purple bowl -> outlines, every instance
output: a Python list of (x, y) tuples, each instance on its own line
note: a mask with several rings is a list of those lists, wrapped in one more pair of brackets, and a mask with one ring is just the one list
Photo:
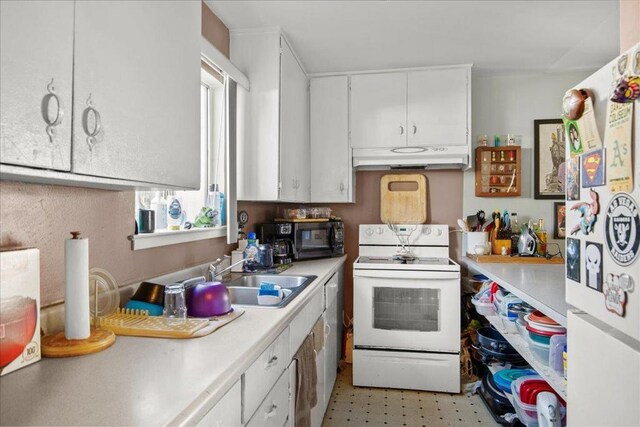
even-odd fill
[(211, 317), (224, 315), (232, 311), (228, 289), (221, 282), (204, 282), (188, 288), (186, 292), (187, 306), (187, 315), (194, 317)]

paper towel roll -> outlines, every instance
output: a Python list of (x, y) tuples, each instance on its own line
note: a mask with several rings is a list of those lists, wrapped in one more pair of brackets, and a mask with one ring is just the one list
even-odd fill
[(79, 233), (73, 232), (74, 238), (65, 240), (65, 337), (68, 339), (84, 339), (89, 338), (90, 334), (89, 283), (89, 250), (88, 239), (79, 238)]

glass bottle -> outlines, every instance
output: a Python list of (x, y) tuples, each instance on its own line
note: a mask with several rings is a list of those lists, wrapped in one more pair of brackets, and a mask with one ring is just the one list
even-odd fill
[(547, 232), (544, 226), (544, 220), (541, 218), (538, 223), (538, 228), (537, 226), (536, 234), (539, 240), (537, 248), (537, 254), (541, 256), (546, 256), (547, 252)]
[(520, 237), (520, 227), (518, 221), (517, 213), (513, 212), (515, 213), (511, 213), (511, 219), (510, 223), (511, 233), (510, 240), (511, 238), (511, 254), (518, 254), (518, 244)]

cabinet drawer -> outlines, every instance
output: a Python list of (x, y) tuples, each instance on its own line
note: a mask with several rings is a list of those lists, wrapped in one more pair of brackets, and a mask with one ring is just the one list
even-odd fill
[(289, 327), (280, 334), (280, 335), (256, 360), (244, 373), (244, 415), (243, 420), (248, 420), (258, 407), (274, 384), (287, 367), (291, 359), (291, 355), (289, 352)]
[(241, 426), (241, 382), (237, 381), (234, 385), (197, 424), (198, 427), (232, 427)]
[(324, 308), (324, 292), (321, 287), (315, 294), (303, 309), (298, 314), (293, 320), (290, 325), (291, 342), (290, 349), (290, 354), (293, 357), (300, 346), (313, 327), (315, 323), (322, 313)]
[(289, 374), (286, 370), (279, 378), (274, 386), (260, 405), (255, 413), (247, 424), (248, 427), (280, 427), (284, 425), (289, 415)]

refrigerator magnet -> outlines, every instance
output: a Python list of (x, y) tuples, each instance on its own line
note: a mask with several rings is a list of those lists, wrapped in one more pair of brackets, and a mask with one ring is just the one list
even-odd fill
[(609, 101), (607, 109), (607, 122), (605, 127), (604, 146), (607, 155), (606, 172), (606, 182), (611, 192), (631, 192), (633, 187), (632, 153), (633, 147), (632, 140), (631, 127), (633, 112), (633, 104), (622, 104)]
[(605, 185), (605, 158), (603, 149), (598, 149), (581, 155), (581, 161), (582, 163), (581, 168), (582, 172), (581, 177), (582, 187), (587, 188)]
[(603, 244), (592, 242), (586, 242), (585, 253), (586, 272), (587, 278), (586, 285), (590, 288), (599, 292), (602, 292), (603, 280)]
[(580, 283), (580, 240), (572, 238), (567, 238), (566, 247), (566, 272), (567, 278)]
[(584, 109), (583, 113), (577, 122), (584, 151), (588, 151), (599, 148), (602, 148), (602, 141), (600, 137), (596, 121), (592, 98), (590, 97), (585, 99), (584, 104)]
[(590, 194), (591, 202), (578, 202), (571, 207), (571, 210), (577, 210), (580, 214), (580, 221), (571, 231), (570, 235), (574, 235), (580, 230), (585, 236), (592, 232), (593, 232), (594, 226), (597, 220), (597, 216), (599, 213), (599, 198), (598, 193), (591, 189)]
[(638, 251), (640, 244), (640, 220), (637, 203), (629, 194), (623, 193), (618, 193), (612, 198), (607, 207), (605, 221), (605, 238), (608, 251), (613, 260), (619, 265), (623, 266), (627, 266), (635, 262), (638, 256)]
[(583, 152), (583, 146), (579, 128), (578, 121), (574, 120), (570, 120), (566, 118), (562, 118), (565, 128), (566, 140), (569, 145), (570, 149), (570, 157), (575, 157)]
[(566, 165), (566, 187), (567, 200), (572, 201), (580, 200), (580, 157), (569, 158), (565, 163)]
[(609, 100), (616, 103), (633, 103), (640, 95), (640, 76), (634, 75), (620, 78), (613, 89)]
[(620, 285), (620, 276), (611, 273), (608, 274), (605, 282), (603, 291), (605, 302), (605, 306), (607, 310), (620, 316), (625, 317), (625, 308), (627, 300), (627, 295), (625, 290)]

